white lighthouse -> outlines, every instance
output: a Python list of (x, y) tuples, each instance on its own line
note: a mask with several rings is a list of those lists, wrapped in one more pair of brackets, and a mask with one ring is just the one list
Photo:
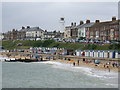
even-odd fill
[(59, 31), (62, 32), (64, 32), (65, 25), (65, 21), (64, 17), (61, 17), (59, 21), (60, 25)]

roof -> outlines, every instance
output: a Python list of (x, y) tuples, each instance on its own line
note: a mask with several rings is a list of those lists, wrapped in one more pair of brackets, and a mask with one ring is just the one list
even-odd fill
[(71, 26), (67, 26), (64, 28), (71, 28)]
[(19, 31), (43, 31), (41, 28), (37, 27), (32, 27), (28, 28), (22, 29)]
[(80, 24), (75, 27), (77, 28), (81, 28), (90, 27), (95, 24), (93, 23), (87, 23), (80, 25)]
[(120, 20), (116, 20), (114, 21), (108, 21), (104, 22), (96, 23), (90, 27), (100, 27), (110, 25), (118, 23), (118, 21), (120, 21)]

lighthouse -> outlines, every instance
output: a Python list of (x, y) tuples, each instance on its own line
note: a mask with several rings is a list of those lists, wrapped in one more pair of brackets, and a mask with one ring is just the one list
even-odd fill
[(64, 17), (61, 17), (59, 21), (60, 25), (59, 30), (60, 32), (64, 32), (65, 25), (65, 21)]

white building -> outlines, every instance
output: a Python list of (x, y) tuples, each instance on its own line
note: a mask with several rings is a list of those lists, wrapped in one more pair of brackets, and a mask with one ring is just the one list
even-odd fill
[(4, 36), (1, 32), (0, 35), (0, 40), (3, 40)]
[(28, 40), (42, 40), (44, 37), (44, 30), (40, 29), (42, 28), (36, 27), (27, 27), (26, 34), (27, 41)]
[(84, 25), (83, 22), (81, 24), (77, 25), (78, 31), (78, 38), (82, 38), (80, 37), (85, 38), (86, 38), (86, 27), (89, 27), (93, 25), (95, 23), (90, 23), (90, 20), (86, 20), (86, 23)]

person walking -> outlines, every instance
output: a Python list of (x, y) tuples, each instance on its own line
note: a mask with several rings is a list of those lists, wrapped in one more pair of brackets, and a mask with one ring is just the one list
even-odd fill
[(73, 62), (73, 66), (75, 66), (75, 62)]
[(78, 65), (79, 67), (79, 62), (80, 62), (78, 59)]

